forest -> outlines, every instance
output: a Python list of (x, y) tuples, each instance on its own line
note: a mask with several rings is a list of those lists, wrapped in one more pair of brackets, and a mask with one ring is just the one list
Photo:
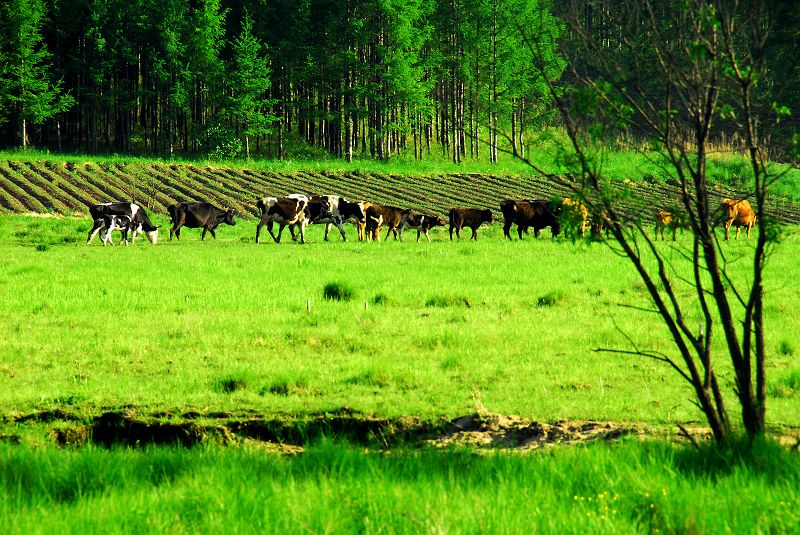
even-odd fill
[[(393, 157), (496, 161), (499, 149), (525, 156), (526, 144), (534, 143), (537, 134), (560, 121), (539, 72), (532, 67), (532, 35), (540, 52), (546, 48), (549, 78), (556, 79), (565, 93), (575, 82), (563, 51), (575, 36), (558, 13), (567, 4), (545, 0), (81, 0), (1, 0), (0, 5), (0, 148), (35, 147), (61, 152), (136, 154), (163, 157), (182, 155), (223, 159), (260, 156), (284, 159), (287, 146), (304, 146), (335, 157), (387, 160)], [(770, 31), (763, 47), (766, 64), (755, 109), (775, 125), (769, 136), (772, 159), (784, 160), (798, 126), (800, 72), (795, 52), (800, 44), (800, 4), (772, 0), (760, 15)], [(615, 22), (625, 4), (604, 0), (583, 0), (578, 7), (597, 45), (622, 64), (632, 59)], [(682, 1), (653, 0), (650, 11), (661, 15), (663, 30), (674, 31), (682, 24)], [(630, 122), (613, 135), (636, 140), (636, 123)], [(742, 17), (748, 16), (748, 2), (737, 7)], [(638, 45), (646, 52), (646, 40)]]

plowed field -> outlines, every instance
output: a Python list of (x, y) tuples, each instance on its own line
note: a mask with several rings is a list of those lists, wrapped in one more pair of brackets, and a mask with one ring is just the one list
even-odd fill
[[(281, 173), (232, 168), (162, 163), (116, 163), (29, 161), (0, 161), (0, 213), (50, 213), (66, 215), (86, 213), (86, 207), (100, 202), (134, 200), (156, 213), (165, 214), (167, 206), (178, 201), (201, 200), (236, 209), (245, 217), (256, 215), (255, 200), (266, 195), (282, 196), (291, 193), (339, 194), (347, 197), (441, 213), (445, 213), (453, 206), (491, 207), (497, 213), (499, 201), (508, 198), (546, 198), (569, 195), (564, 186), (542, 176), (501, 176), (469, 173), (408, 176), (354, 172), (291, 172)], [(655, 209), (675, 204), (677, 191), (673, 184), (643, 181), (620, 181), (616, 188), (629, 190), (632, 195), (627, 208), (638, 211), (642, 205)], [(779, 199), (772, 199), (768, 209), (783, 224), (800, 224), (800, 211), (797, 206)], [(714, 191), (719, 198), (745, 195), (720, 187)]]

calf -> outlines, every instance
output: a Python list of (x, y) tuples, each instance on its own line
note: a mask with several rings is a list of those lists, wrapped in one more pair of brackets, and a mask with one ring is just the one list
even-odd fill
[[(266, 225), (268, 231), (276, 243), (280, 243), (282, 232), (287, 225), (295, 225), (299, 227), (301, 241), (304, 245), (305, 229), (308, 223), (306, 210), (308, 203), (308, 197), (301, 195), (293, 195), (280, 199), (273, 197), (266, 197), (259, 200), (257, 204), (261, 214), (256, 233), (256, 243), (260, 243), (260, 237), (261, 229)], [(279, 230), (277, 238), (273, 232), (273, 225), (276, 221), (279, 225)]]
[(655, 232), (655, 239), (658, 239), (659, 232), (660, 233), (662, 241), (665, 239), (664, 234), (665, 229), (670, 229), (672, 232), (672, 238), (675, 242), (678, 228), (685, 228), (687, 225), (685, 218), (679, 215), (675, 212), (664, 210), (662, 210), (656, 213)]
[(402, 209), (397, 207), (386, 205), (373, 205), (367, 208), (365, 229), (368, 240), (380, 241), (380, 227), (385, 224), (388, 228), (386, 239), (393, 233), (395, 238), (402, 242), (402, 235), (404, 227), (408, 221), (409, 217), (412, 213), (412, 209)]
[(409, 214), (407, 221), (408, 226), (417, 230), (417, 241), (419, 241), (421, 233), (424, 233), (429, 243), (431, 242), (429, 235), (429, 230), (435, 226), (442, 226), (447, 224), (447, 219), (431, 214)]
[(123, 215), (107, 215), (102, 218), (102, 225), (100, 235), (101, 241), (104, 247), (109, 243), (114, 244), (112, 238), (112, 232), (117, 229), (122, 232), (123, 243), (127, 246), (128, 244), (128, 233), (134, 230), (134, 224), (129, 216)]
[(561, 227), (558, 216), (558, 206), (548, 200), (524, 200), (520, 201), (509, 199), (500, 203), (500, 209), (504, 216), (504, 236), (511, 240), (510, 229), (513, 224), (517, 225), (519, 239), (522, 239), (523, 232), (526, 232), (528, 228), (534, 228), (534, 235), (538, 238), (542, 229), (550, 227), (554, 237), (560, 233)]
[(569, 198), (562, 199), (562, 204), (559, 216), (562, 228), (565, 228), (565, 233), (570, 237), (574, 236), (576, 232), (582, 238), (584, 238), (588, 227), (588, 210), (584, 204), (579, 199)]
[(750, 230), (756, 223), (756, 215), (749, 202), (745, 199), (740, 200), (724, 199), (720, 206), (720, 211), (724, 214), (725, 222), (725, 239), (729, 241), (729, 230), (732, 225), (737, 227), (735, 239), (737, 239), (742, 226), (746, 228), (746, 237), (749, 238)]
[(362, 207), (364, 211), (365, 215), (365, 219), (361, 222), (356, 219), (355, 223), (357, 230), (358, 237), (359, 241), (364, 241), (367, 237), (365, 233), (366, 227), (366, 214), (369, 207), (374, 206), (372, 203), (364, 201), (359, 203)]
[(204, 240), (207, 232), (211, 233), (212, 237), (216, 238), (215, 230), (219, 224), (224, 223), (233, 226), (236, 224), (234, 217), (235, 213), (233, 209), (221, 209), (207, 202), (184, 202), (167, 207), (172, 223), (170, 230), (170, 240), (172, 240), (173, 235), (180, 240), (180, 231), (181, 227), (195, 228), (204, 228), (200, 240)]
[(450, 226), (449, 230), (451, 242), (453, 238), (453, 231), (455, 230), (457, 236), (460, 240), (460, 230), (465, 226), (471, 228), (472, 232), (471, 239), (477, 240), (477, 228), (483, 223), (492, 223), (492, 215), (491, 210), (487, 209), (471, 208), (461, 208), (457, 207), (451, 209), (449, 213), (449, 222)]
[(137, 233), (144, 232), (148, 240), (151, 244), (156, 244), (158, 236), (158, 227), (152, 224), (144, 209), (138, 204), (131, 202), (125, 203), (102, 203), (97, 205), (91, 206), (89, 210), (93, 221), (93, 226), (88, 235), (87, 244), (104, 228), (106, 218), (113, 216), (125, 216), (129, 218), (130, 222), (123, 234), (123, 238), (127, 241), (127, 231), (131, 230), (131, 242), (134, 242)]

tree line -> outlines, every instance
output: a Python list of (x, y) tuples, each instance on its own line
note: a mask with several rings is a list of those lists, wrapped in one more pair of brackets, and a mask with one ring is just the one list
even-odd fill
[[(558, 119), (541, 76), (533, 67), (530, 33), (553, 37), (546, 45), (550, 79), (559, 79), (565, 68), (557, 42), (576, 38), (548, 0), (109, 0), (0, 0), (0, 146), (13, 147), (33, 145), (65, 151), (136, 153), (169, 156), (178, 153), (224, 157), (260, 155), (284, 158), (287, 142), (302, 142), (348, 160), (360, 155), (384, 160), (402, 153), (422, 159), (432, 154), (458, 162), (467, 157), (497, 161), (498, 150), (510, 150), (524, 157), (529, 134)], [(768, 22), (777, 26), (771, 46), (771, 83), (784, 88), (783, 102), (800, 99), (794, 90), (800, 74), (791, 58), (797, 43), (800, 8)], [(607, 51), (619, 46), (620, 3), (586, 0), (582, 15), (595, 40)], [(787, 118), (777, 139), (794, 124)], [(654, 4), (668, 6), (675, 2), (654, 0)], [(572, 82), (567, 75), (560, 81), (566, 87)]]

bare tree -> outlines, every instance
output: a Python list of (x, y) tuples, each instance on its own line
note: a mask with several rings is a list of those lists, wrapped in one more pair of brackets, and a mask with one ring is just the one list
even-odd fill
[[(552, 177), (568, 186), (607, 227), (614, 239), (608, 244), (631, 261), (675, 344), (669, 352), (633, 348), (632, 353), (664, 361), (689, 383), (717, 441), (724, 441), (733, 431), (713, 349), (722, 347), (733, 368), (734, 391), (741, 410), (741, 423), (750, 437), (764, 432), (766, 404), (766, 362), (763, 274), (770, 247), (779, 237), (780, 229), (771, 219), (766, 201), (769, 185), (779, 177), (766, 161), (762, 134), (781, 108), (763, 106), (767, 89), (759, 84), (770, 21), (763, 1), (709, 0), (658, 1), (654, 0), (621, 0), (611, 12), (605, 0), (568, 0), (558, 5), (565, 28), (561, 38), (569, 65), (565, 83), (550, 78), (546, 55), (537, 55), (533, 65), (545, 79), (571, 141), (567, 160), (575, 171), (566, 177)], [(648, 232), (656, 207), (638, 206), (624, 196), (624, 184), (604, 174), (602, 152), (624, 133), (646, 141), (667, 178), (677, 185), (676, 199), (691, 230), (691, 243), (660, 245)], [(707, 155), (722, 134), (740, 140), (741, 149), (749, 158), (751, 175), (742, 198), (748, 199), (758, 214), (757, 238), (745, 279), (740, 264), (732, 277), (728, 250), (718, 237), (719, 203), (707, 179)], [(534, 50), (549, 35), (526, 35)], [(717, 333), (721, 332), (722, 340), (714, 344)]]

